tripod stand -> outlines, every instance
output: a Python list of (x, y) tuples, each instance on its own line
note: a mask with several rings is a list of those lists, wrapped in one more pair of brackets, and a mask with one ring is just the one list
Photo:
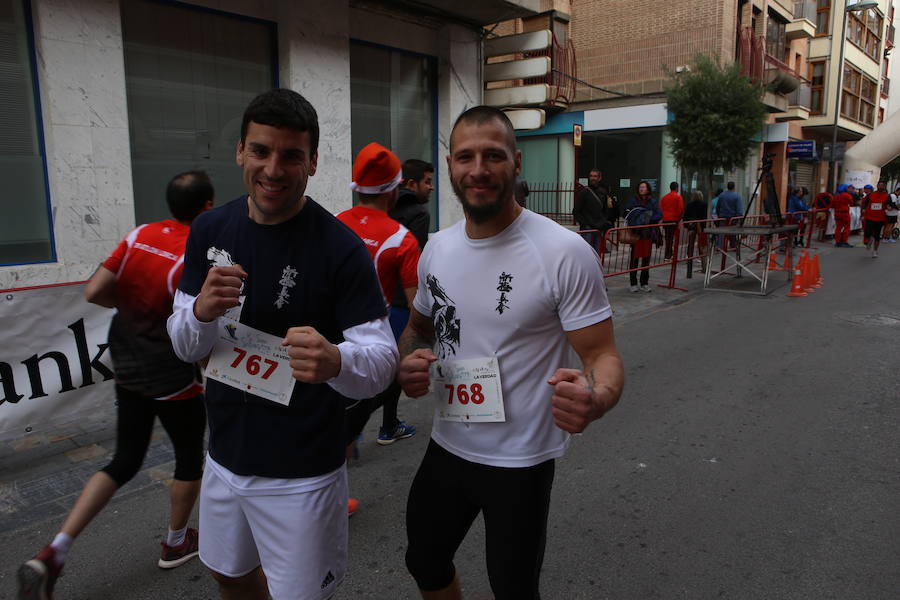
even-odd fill
[(773, 227), (781, 226), (783, 223), (774, 178), (772, 171), (774, 153), (769, 153), (764, 156), (762, 164), (759, 169), (760, 172), (753, 192), (749, 200), (744, 214), (749, 215), (753, 202), (762, 183), (765, 182), (766, 188), (766, 197), (764, 201), (764, 212), (770, 216), (769, 224)]

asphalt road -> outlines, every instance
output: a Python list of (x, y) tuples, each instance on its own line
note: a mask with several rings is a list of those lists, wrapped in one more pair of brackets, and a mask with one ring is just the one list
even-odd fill
[[(542, 587), (544, 599), (894, 599), (900, 597), (900, 455), (897, 339), (900, 332), (900, 244), (884, 248), (877, 260), (861, 249), (826, 249), (821, 261), (826, 286), (807, 298), (785, 298), (786, 287), (763, 299), (728, 293), (684, 293), (657, 289), (655, 298), (673, 300), (617, 324), (617, 335), (627, 372), (626, 391), (618, 407), (574, 441), (567, 456), (558, 462)], [(76, 600), (216, 599), (213, 581), (197, 560), (169, 573), (155, 567), (166, 518), (166, 487), (158, 482), (126, 489), (75, 544), (56, 598)], [(416, 590), (403, 565), (405, 499), (410, 482), (427, 440), (430, 407), (424, 402), (403, 401), (400, 416), (420, 426), (420, 435), (383, 449), (374, 444), (374, 426), (367, 430), (360, 459), (350, 465), (351, 491), (363, 504), (351, 523), (351, 570), (336, 598), (417, 598)], [(13, 598), (15, 567), (54, 535), (66, 504), (60, 501), (57, 513), (37, 522), (15, 523), (0, 534), (0, 598)], [(492, 598), (484, 569), (482, 526), (477, 522), (456, 557), (467, 599)], [(619, 294), (613, 302), (629, 302), (628, 294)], [(16, 514), (0, 515), (9, 524)]]

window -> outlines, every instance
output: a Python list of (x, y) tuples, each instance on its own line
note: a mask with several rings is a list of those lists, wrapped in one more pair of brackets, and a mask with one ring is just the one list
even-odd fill
[(786, 36), (786, 27), (787, 23), (778, 15), (770, 11), (768, 15), (766, 33), (766, 53), (784, 63), (788, 61), (790, 46)]
[(824, 36), (829, 34), (830, 28), (831, 0), (817, 0), (816, 25), (817, 30), (816, 33), (817, 36)]
[(859, 71), (845, 62), (843, 77), (843, 86), (841, 105), (841, 115), (870, 127), (874, 126), (874, 120), (876, 113), (877, 82), (865, 76)]
[(33, 44), (31, 35), (29, 7), (21, 0), (0, 0), (0, 142), (0, 174), (6, 186), (0, 200), (0, 264), (18, 264), (51, 261), (55, 259), (51, 226), (45, 158), (33, 66)]
[[(352, 40), (350, 45), (351, 103), (351, 141), (353, 157), (368, 143), (377, 142), (389, 148), (403, 161), (414, 158), (434, 164), (436, 171), (436, 82), (436, 60), (430, 57)], [(429, 199), (430, 224), (432, 232), (438, 230), (437, 192), (435, 188)]]
[(826, 61), (819, 61), (817, 62), (811, 62), (809, 66), (811, 97), (811, 104), (810, 108), (812, 114), (820, 114), (824, 113), (825, 90)]
[(166, 183), (177, 173), (193, 169), (203, 169), (209, 174), (215, 187), (217, 200), (226, 201), (245, 193), (234, 159), (243, 112), (252, 97), (276, 86), (275, 48), (276, 38), (273, 24), (182, 5), (146, 0), (131, 0), (122, 3), (124, 51), (136, 223), (144, 223), (170, 217), (164, 199)]
[(848, 39), (856, 45), (874, 60), (879, 61), (880, 57), (882, 32), (884, 25), (884, 18), (874, 9), (869, 9), (863, 12), (857, 13), (853, 12), (848, 15)]

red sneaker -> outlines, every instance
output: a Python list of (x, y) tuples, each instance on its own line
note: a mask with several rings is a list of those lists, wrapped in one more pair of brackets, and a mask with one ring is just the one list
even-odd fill
[(20, 566), (18, 573), (19, 584), (17, 600), (51, 600), (56, 581), (60, 575), (63, 567), (57, 563), (55, 549), (47, 545), (31, 559)]
[(187, 562), (198, 555), (199, 534), (197, 530), (193, 528), (188, 528), (183, 543), (177, 546), (170, 546), (164, 542), (161, 542), (162, 549), (161, 556), (158, 562), (159, 567), (165, 569), (170, 569), (175, 568)]
[(354, 515), (357, 510), (359, 505), (359, 501), (354, 498), (348, 498), (348, 517)]

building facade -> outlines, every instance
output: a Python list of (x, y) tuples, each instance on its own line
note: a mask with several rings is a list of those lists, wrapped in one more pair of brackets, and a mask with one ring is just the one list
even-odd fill
[(321, 131), (317, 174), (310, 180), (308, 194), (335, 213), (351, 206), (351, 164), (356, 151), (372, 140), (393, 148), (402, 159), (418, 158), (435, 163), (437, 188), (431, 206), (433, 227), (444, 227), (462, 217), (457, 202), (453, 199), (443, 158), (452, 121), (463, 110), (482, 101), (480, 49), (483, 25), (505, 18), (537, 14), (539, 0), (459, 2), (450, 7), (439, 1), (336, 0), (332, 1), (232, 0), (0, 0), (4, 71), (0, 100), (6, 149), (0, 163), (11, 186), (0, 202), (0, 289), (84, 281), (130, 229), (140, 223), (167, 217), (164, 188), (172, 174), (202, 168), (211, 174), (220, 204), (244, 192), (234, 157), (243, 109), (255, 95), (273, 87), (290, 87), (307, 97), (318, 111)]

